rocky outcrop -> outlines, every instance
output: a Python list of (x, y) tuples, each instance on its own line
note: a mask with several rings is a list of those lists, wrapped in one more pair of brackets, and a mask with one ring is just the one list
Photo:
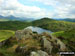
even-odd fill
[(24, 32), (22, 33), (28, 34), (32, 34), (33, 33), (31, 29), (26, 28), (22, 30)]
[(57, 40), (57, 44), (59, 47), (59, 51), (67, 51), (67, 48), (63, 42), (58, 39)]
[(24, 38), (24, 35), (22, 31), (23, 30), (17, 30), (15, 33), (15, 37), (18, 37), (16, 38), (21, 39), (23, 36)]
[(0, 42), (0, 47), (2, 47), (5, 43), (7, 41), (4, 41)]
[[(16, 48), (16, 51), (17, 53), (21, 53), (25, 55), (27, 55), (30, 54), (30, 56), (49, 56), (52, 55), (53, 52), (54, 52), (54, 54), (57, 54), (58, 51), (65, 51), (66, 50), (66, 47), (64, 43), (57, 38), (56, 38), (49, 33), (45, 32), (41, 34), (38, 34), (38, 33), (33, 33), (31, 30), (27, 29), (16, 31), (16, 34), (15, 34), (17, 38), (23, 39), (24, 37), (25, 39), (30, 39), (30, 40), (25, 40), (24, 43), (27, 43), (27, 44), (25, 44), (25, 46), (22, 47), (22, 46), (20, 46)], [(40, 46), (39, 45), (40, 49), (37, 48), (38, 45), (36, 45), (36, 46), (34, 44), (36, 44), (39, 43), (40, 44)], [(35, 43), (38, 40), (38, 42), (37, 43)], [(35, 42), (33, 43), (33, 41)], [(29, 47), (30, 44), (30, 47)], [(29, 44), (27, 45), (27, 44)], [(23, 40), (22, 41), (23, 41)], [(35, 41), (34, 40), (35, 40)], [(35, 47), (34, 46), (35, 46)], [(43, 51), (42, 51), (43, 50)]]
[(32, 31), (31, 29), (25, 29), (23, 30), (17, 30), (15, 33), (15, 37), (17, 37), (19, 39), (26, 38), (24, 39), (32, 37), (33, 32)]
[(40, 35), (48, 37), (51, 39), (54, 39), (54, 37), (52, 36), (53, 35), (48, 32), (44, 32)]
[(46, 50), (50, 55), (53, 47), (53, 45), (52, 47), (51, 42), (48, 41), (44, 35), (41, 40), (42, 47), (45, 49), (43, 50)]
[(38, 53), (33, 51), (34, 52), (31, 52), (30, 56), (40, 56)]
[(49, 56), (47, 53), (41, 50), (37, 50), (39, 51), (34, 52), (36, 51), (32, 51), (30, 55), (31, 56)]
[[(26, 28), (22, 30), (18, 30), (15, 32), (15, 36), (13, 39), (12, 37), (6, 40), (1, 42), (0, 45), (1, 46), (6, 45), (4, 44), (9, 45), (14, 43), (17, 42), (18, 47), (16, 47), (15, 52), (24, 56), (52, 56), (52, 55), (55, 56), (56, 56), (59, 51), (66, 51), (66, 49), (67, 49), (65, 45), (62, 41), (57, 38), (53, 36), (49, 33), (45, 32), (41, 34), (35, 33), (31, 31), (33, 30), (29, 29)], [(54, 54), (55, 55), (53, 55), (53, 54)]]
[(14, 44), (15, 41), (17, 44), (17, 39), (15, 37), (11, 37), (1, 42), (0, 43), (0, 47), (6, 46), (10, 46)]
[(1, 42), (0, 43), (0, 47), (1, 47), (6, 44), (8, 43), (9, 45), (10, 41), (9, 43), (9, 39), (13, 38), (11, 36), (10, 38), (5, 40)]

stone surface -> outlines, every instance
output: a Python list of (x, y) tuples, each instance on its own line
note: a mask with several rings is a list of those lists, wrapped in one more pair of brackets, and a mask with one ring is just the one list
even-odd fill
[(57, 45), (59, 45), (60, 46), (59, 51), (67, 51), (67, 49), (64, 43), (58, 39), (57, 40)]
[(46, 49), (49, 54), (51, 54), (51, 53), (53, 46), (52, 47), (51, 42), (48, 41), (44, 35), (41, 40), (42, 45), (44, 49)]
[(32, 37), (32, 33), (33, 34), (31, 29), (24, 29), (22, 30), (17, 30), (15, 33), (15, 37), (17, 37), (19, 39), (26, 38), (24, 39)]
[(36, 52), (35, 51), (31, 52), (30, 56), (49, 56), (46, 52), (39, 50)]

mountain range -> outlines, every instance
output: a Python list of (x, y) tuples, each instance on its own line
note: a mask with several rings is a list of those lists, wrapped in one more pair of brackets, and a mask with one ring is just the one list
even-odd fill
[[(22, 17), (16, 17), (12, 15), (8, 16), (1, 16), (0, 14), (0, 21), (34, 21), (36, 19), (32, 18)], [(75, 18), (67, 18), (63, 19), (65, 18), (59, 18), (61, 19), (56, 19), (54, 20), (64, 21), (75, 22)]]
[(75, 18), (67, 18), (63, 19), (57, 19), (55, 20), (64, 21), (75, 22)]
[(21, 17), (16, 17), (11, 15), (9, 16), (1, 16), (0, 14), (0, 21), (16, 21), (14, 20), (21, 21), (33, 21), (35, 19), (31, 18)]

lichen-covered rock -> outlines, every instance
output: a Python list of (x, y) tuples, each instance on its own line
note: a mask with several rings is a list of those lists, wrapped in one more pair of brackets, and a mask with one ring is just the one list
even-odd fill
[(46, 50), (50, 55), (53, 47), (53, 45), (52, 47), (51, 42), (48, 41), (44, 35), (41, 40), (42, 47), (45, 49), (46, 49)]
[(40, 56), (49, 56), (47, 52), (40, 50), (39, 50), (36, 52), (40, 54)]
[(36, 51), (32, 51), (30, 55), (31, 56), (49, 56), (46, 52), (39, 50), (38, 51), (34, 52)]
[(0, 47), (5, 46), (13, 45), (13, 42), (16, 42), (17, 44), (16, 38), (12, 37), (9, 38), (1, 42), (0, 43)]
[(64, 43), (58, 39), (57, 40), (57, 44), (59, 47), (59, 51), (67, 51), (67, 49)]
[(40, 56), (38, 53), (33, 51), (34, 52), (31, 52), (30, 56)]
[(0, 42), (0, 47), (2, 47), (5, 43), (7, 41), (4, 41)]
[(64, 43), (57, 38), (53, 36), (49, 33), (45, 32), (41, 34), (35, 33), (33, 33), (31, 29), (29, 29), (25, 28), (24, 30), (20, 30), (16, 31), (15, 35), (19, 40), (19, 45), (21, 45), (17, 47), (15, 51), (17, 52), (15, 53), (20, 53), (24, 55), (25, 56), (50, 56), (54, 54), (54, 56), (60, 51), (65, 51), (66, 49), (66, 47)]
[(31, 29), (25, 28), (25, 29), (21, 31), (25, 34), (32, 34), (33, 33)]
[(53, 35), (48, 32), (44, 32), (40, 35), (48, 37), (51, 39), (54, 39), (54, 36), (51, 36)]
[(18, 37), (16, 38), (21, 39), (23, 36), (24, 38), (24, 35), (22, 31), (23, 30), (17, 30), (15, 33), (15, 37)]
[(24, 30), (19, 30), (15, 32), (15, 37), (17, 37), (19, 39), (26, 38), (24, 39), (32, 37), (32, 33), (33, 34), (31, 29), (22, 29)]
[(30, 39), (25, 40), (23, 44), (23, 41), (22, 43), (20, 42), (18, 47), (17, 47), (15, 51), (16, 53), (20, 53), (24, 55), (27, 55), (32, 51), (40, 50), (41, 49), (39, 41), (32, 38), (28, 38)]

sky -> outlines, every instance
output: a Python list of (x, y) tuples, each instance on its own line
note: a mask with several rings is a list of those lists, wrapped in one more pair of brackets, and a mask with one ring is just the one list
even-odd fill
[(26, 18), (32, 18), (37, 19), (45, 17), (54, 18), (75, 18), (75, 0), (0, 0), (0, 15), (2, 16), (6, 16), (4, 17), (8, 16), (13, 15), (11, 16), (20, 17), (26, 17), (24, 18), (28, 17)]

